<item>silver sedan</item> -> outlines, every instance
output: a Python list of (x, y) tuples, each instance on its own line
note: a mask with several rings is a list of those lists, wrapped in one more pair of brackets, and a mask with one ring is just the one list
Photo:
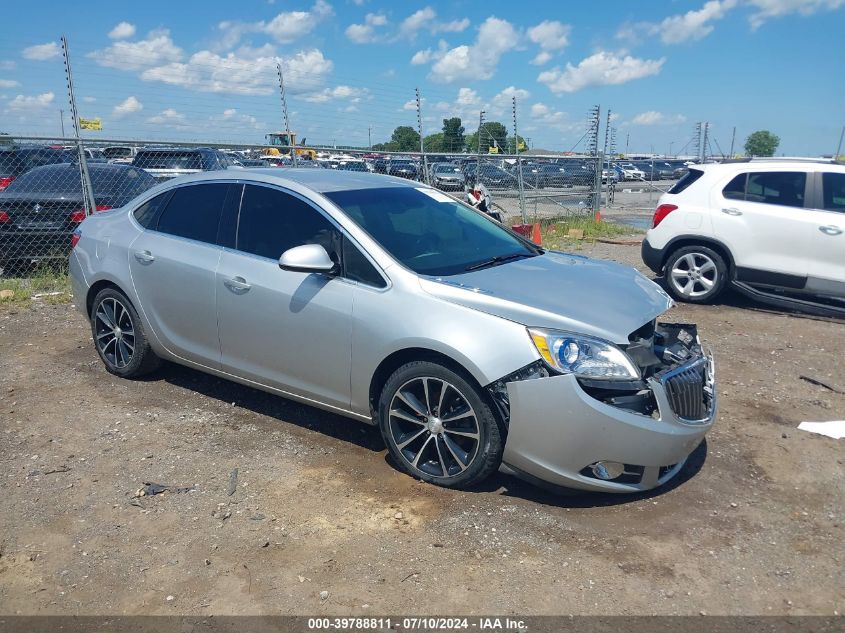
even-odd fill
[(335, 170), (258, 169), (210, 172), (176, 179), (155, 187), (122, 208), (88, 217), (74, 234), (70, 263), (75, 302), (90, 322), (95, 347), (108, 371), (129, 379), (154, 370), (165, 359), (379, 426), (394, 463), (415, 477), (446, 487), (470, 487), (500, 468), (562, 486), (598, 491), (627, 492), (654, 488), (675, 476), (712, 424), (717, 406), (712, 359), (703, 349), (694, 326), (659, 323), (657, 318), (672, 302), (658, 286), (627, 266), (539, 248), (443, 192), (401, 178)]

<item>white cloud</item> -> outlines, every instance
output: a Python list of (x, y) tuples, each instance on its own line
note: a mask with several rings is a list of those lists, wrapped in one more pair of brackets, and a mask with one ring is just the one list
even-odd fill
[(536, 129), (537, 124), (543, 128), (552, 128), (559, 131), (563, 131), (567, 132), (583, 128), (583, 123), (570, 121), (567, 113), (553, 109), (542, 102), (533, 103), (529, 111), (529, 117), (532, 124), (524, 129)]
[(820, 11), (833, 11), (845, 6), (845, 0), (748, 0), (750, 4), (756, 8), (756, 12), (751, 15), (749, 19), (752, 30), (756, 30), (769, 19), (781, 17), (794, 13), (798, 13), (805, 16), (811, 15)]
[(0, 79), (0, 88), (12, 88), (16, 87), (20, 85), (18, 81), (14, 80)]
[(181, 60), (183, 56), (183, 50), (175, 45), (167, 29), (156, 29), (148, 33), (145, 39), (134, 41), (119, 41), (104, 49), (91, 52), (87, 56), (93, 59), (102, 66), (126, 70), (139, 70)]
[(568, 63), (562, 72), (559, 67), (543, 72), (537, 77), (539, 82), (547, 84), (551, 91), (557, 94), (575, 92), (591, 86), (616, 85), (658, 74), (666, 59), (648, 60), (604, 51), (600, 51), (582, 60), (576, 67)]
[(317, 0), (309, 11), (288, 11), (279, 13), (270, 21), (261, 21), (250, 23), (235, 21), (225, 21), (218, 24), (219, 30), (223, 33), (222, 48), (227, 49), (236, 45), (243, 35), (253, 32), (266, 34), (282, 44), (290, 43), (306, 36), (314, 30), (320, 22), (334, 14), (332, 7), (324, 0)]
[(459, 89), (456, 101), (457, 105), (462, 106), (471, 106), (480, 105), (481, 100), (476, 91), (469, 88), (463, 87)]
[(47, 43), (28, 47), (22, 50), (22, 55), (25, 59), (41, 61), (47, 60), (56, 57), (60, 54), (60, 48), (56, 42), (49, 42)]
[(428, 26), (432, 25), (436, 16), (436, 12), (429, 6), (415, 12), (403, 20), (399, 28), (399, 37), (403, 38), (407, 37), (412, 38), (416, 36), (417, 31)]
[(368, 90), (364, 88), (356, 88), (346, 85), (339, 85), (332, 88), (326, 88), (322, 90), (305, 95), (303, 100), (314, 103), (322, 103), (333, 100), (337, 100), (348, 99), (356, 102), (368, 94)]
[(546, 51), (557, 50), (564, 48), (569, 44), (569, 37), (572, 27), (557, 21), (550, 21), (546, 20), (527, 30), (528, 39), (540, 46), (541, 49)]
[(632, 124), (637, 125), (642, 125), (646, 126), (653, 125), (679, 124), (686, 121), (686, 117), (680, 114), (674, 115), (666, 115), (660, 112), (654, 111), (646, 111), (635, 116), (631, 121)]
[(82, 100), (86, 103), (93, 103), (97, 101), (98, 100), (94, 97), (90, 96), (84, 96)]
[(49, 106), (54, 102), (55, 96), (53, 92), (48, 92), (39, 95), (31, 96), (18, 95), (7, 104), (7, 110), (28, 110), (45, 108)]
[(409, 111), (416, 110), (416, 99), (412, 99), (407, 101), (403, 104), (402, 109), (404, 111)]
[(143, 109), (143, 104), (134, 96), (130, 96), (115, 107), (112, 114), (114, 118), (120, 118), (139, 112)]
[(513, 104), (513, 97), (516, 97), (518, 103), (523, 101), (529, 97), (530, 93), (526, 90), (513, 86), (509, 86), (494, 96), (491, 102), (492, 110), (494, 114), (506, 111), (510, 112)]
[(517, 33), (512, 24), (507, 21), (491, 16), (486, 19), (480, 27), (475, 42), (471, 45), (461, 45), (444, 52), (434, 64), (429, 75), (431, 79), (448, 83), (460, 80), (484, 80), (492, 77), (502, 55), (516, 46)]
[(436, 23), (432, 28), (432, 33), (449, 32), (462, 32), (470, 25), (470, 21), (467, 17), (462, 19), (440, 23)]
[(110, 39), (117, 40), (130, 38), (135, 35), (136, 29), (135, 25), (125, 21), (123, 21), (118, 24), (107, 34)]
[(423, 50), (417, 51), (412, 57), (410, 61), (411, 65), (420, 65), (428, 63), (432, 58), (433, 54), (431, 48)]
[(715, 29), (711, 22), (721, 19), (732, 9), (737, 5), (737, 0), (709, 0), (698, 10), (692, 10), (684, 14), (667, 17), (658, 25), (654, 28), (653, 32), (659, 33), (661, 40), (664, 44), (676, 44), (703, 39)]
[(224, 56), (205, 50), (194, 53), (186, 63), (172, 63), (148, 69), (141, 74), (141, 80), (155, 81), (205, 92), (246, 94), (250, 95), (269, 94), (277, 90), (276, 69), (277, 60), (281, 63), (285, 78), (286, 90), (296, 95), (319, 89), (325, 77), (333, 69), (333, 63), (325, 58), (318, 49), (299, 52), (288, 58), (276, 58), (274, 46), (268, 44), (255, 49), (243, 47)]
[(530, 62), (531, 64), (536, 65), (543, 65), (548, 62), (552, 58), (552, 54), (546, 51), (540, 51)]
[(265, 126), (254, 116), (238, 112), (234, 107), (224, 110), (222, 116), (214, 116), (210, 117), (210, 123), (217, 125), (222, 125), (229, 128), (239, 129), (245, 126), (255, 129), (263, 129)]
[(169, 108), (164, 110), (159, 114), (147, 119), (147, 122), (151, 124), (167, 127), (187, 127), (187, 120), (185, 115), (172, 108)]
[(16, 67), (16, 63), (12, 60), (0, 60), (0, 70), (14, 70)]
[(378, 27), (387, 25), (387, 19), (385, 15), (380, 13), (368, 13), (363, 24), (350, 24), (345, 31), (347, 38), (354, 42), (360, 44), (376, 42), (380, 36), (377, 31)]

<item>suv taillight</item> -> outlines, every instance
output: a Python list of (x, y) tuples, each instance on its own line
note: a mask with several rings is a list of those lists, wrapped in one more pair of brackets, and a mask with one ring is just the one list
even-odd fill
[(13, 182), (15, 178), (13, 177), (0, 177), (0, 191), (4, 190)]
[(678, 208), (676, 205), (670, 204), (660, 204), (656, 209), (653, 216), (653, 221), (652, 228), (656, 228), (670, 213)]
[(6, 211), (0, 210), (0, 223), (6, 223), (10, 222), (11, 218), (9, 214)]

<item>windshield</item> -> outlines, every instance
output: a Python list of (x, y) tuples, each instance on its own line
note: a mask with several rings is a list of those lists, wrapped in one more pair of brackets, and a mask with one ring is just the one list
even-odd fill
[(451, 165), (437, 165), (434, 170), (434, 173), (440, 174), (443, 173), (461, 173), (461, 171), (458, 167)]
[(437, 191), (425, 188), (393, 187), (332, 192), (324, 194), (377, 241), (396, 259), (418, 274), (441, 276), (455, 275), (488, 263), (492, 266), (500, 262), (495, 258), (508, 258), (531, 257), (543, 251), (527, 244), (487, 217)]
[(202, 169), (202, 162), (200, 154), (196, 152), (145, 151), (138, 153), (133, 162), (135, 166), (147, 169)]
[(103, 155), (110, 159), (117, 158), (132, 158), (132, 149), (128, 147), (107, 147), (102, 150)]
[[(46, 166), (33, 169), (12, 182), (5, 191), (9, 193), (29, 193), (36, 195), (40, 193), (61, 194), (68, 196), (82, 196), (82, 189), (78, 165), (66, 165)], [(100, 169), (89, 165), (89, 174), (95, 194), (130, 198), (146, 190), (155, 184), (155, 179), (142, 170), (127, 166), (123, 169)]]

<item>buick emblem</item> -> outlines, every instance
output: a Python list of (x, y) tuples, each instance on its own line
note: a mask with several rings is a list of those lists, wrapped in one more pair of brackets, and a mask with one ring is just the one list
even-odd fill
[(40, 204), (35, 204), (33, 208), (33, 210), (37, 213), (41, 211), (42, 207)]

